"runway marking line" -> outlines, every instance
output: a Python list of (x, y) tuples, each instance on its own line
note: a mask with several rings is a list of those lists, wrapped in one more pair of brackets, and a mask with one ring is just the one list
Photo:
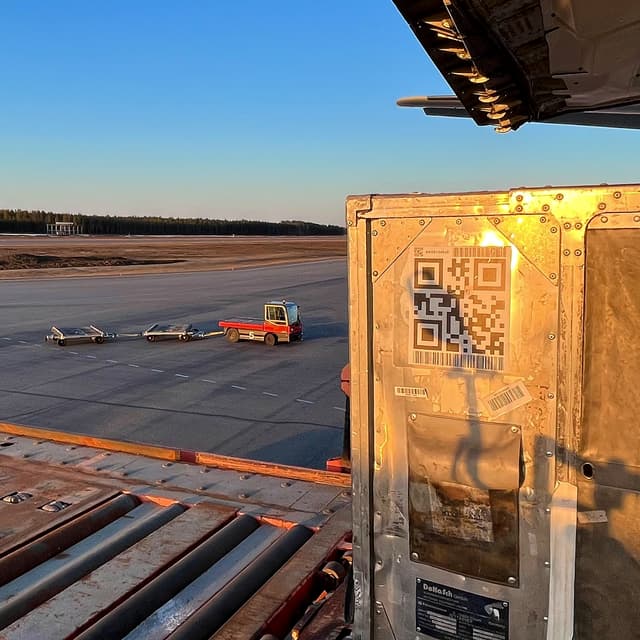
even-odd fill
[(263, 395), (266, 395), (272, 397), (279, 397), (279, 395), (275, 393), (267, 392), (262, 392)]
[(175, 377), (185, 378), (189, 378), (190, 376), (182, 374), (175, 374), (174, 373)]
[(231, 385), (232, 388), (239, 390), (246, 390), (246, 387), (241, 386), (237, 385)]
[(85, 357), (89, 359), (97, 359), (97, 357), (92, 355), (86, 355)]
[(28, 344), (28, 342), (23, 340), (19, 340), (17, 341), (21, 344)]
[(333, 406), (332, 408), (339, 411), (344, 412), (342, 413), (346, 412), (346, 409), (342, 407)]
[(107, 363), (116, 364), (118, 364), (118, 361), (112, 360), (106, 360)]
[(202, 382), (204, 382), (212, 384), (217, 384), (217, 382), (209, 379), (201, 379)]
[(134, 364), (128, 364), (127, 366), (134, 368), (140, 368), (140, 365)]
[(2, 339), (7, 341), (11, 341), (13, 339), (8, 337), (3, 337)]
[(67, 352), (74, 355), (78, 355), (78, 352), (73, 351), (69, 351)]
[(297, 398), (299, 399), (296, 399), (296, 402), (307, 404), (314, 404), (314, 402), (309, 400), (301, 399)]
[(163, 371), (165, 370), (155, 369), (151, 369), (152, 372), (161, 373), (165, 372)]

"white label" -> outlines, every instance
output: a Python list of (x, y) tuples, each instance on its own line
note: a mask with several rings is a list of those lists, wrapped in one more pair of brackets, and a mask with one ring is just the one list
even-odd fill
[(525, 404), (532, 400), (532, 396), (527, 389), (522, 380), (515, 383), (504, 387), (482, 399), (483, 403), (492, 417), (497, 417)]
[(394, 391), (396, 396), (412, 397), (417, 398), (428, 398), (428, 392), (426, 388), (416, 387), (412, 387), (396, 386)]
[(578, 523), (583, 524), (605, 523), (609, 521), (608, 520), (605, 510), (595, 510), (591, 511), (578, 512), (577, 515)]

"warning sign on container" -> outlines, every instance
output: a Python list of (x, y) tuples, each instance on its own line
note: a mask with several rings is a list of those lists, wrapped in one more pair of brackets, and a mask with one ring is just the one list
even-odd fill
[(438, 640), (509, 640), (509, 602), (495, 600), (419, 578), (416, 581), (416, 630), (428, 637)]

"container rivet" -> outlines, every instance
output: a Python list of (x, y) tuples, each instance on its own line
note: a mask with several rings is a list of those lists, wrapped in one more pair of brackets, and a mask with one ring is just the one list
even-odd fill
[(523, 211), (523, 207), (522, 205), (518, 205), (515, 207), (515, 211), (518, 213), (521, 213)]
[(545, 223), (547, 222), (547, 218), (545, 216), (541, 216), (540, 219), (539, 219), (541, 223)]
[(606, 208), (606, 204), (604, 202), (600, 202), (598, 205), (598, 209), (601, 210), (607, 209)]
[(558, 229), (558, 228), (554, 226), (550, 228), (551, 233), (557, 233)]
[(550, 399), (554, 399), (555, 397), (554, 393), (551, 393), (551, 392), (547, 394), (547, 397)]
[(549, 279), (555, 280), (557, 276), (557, 274), (553, 273), (551, 273), (549, 277), (551, 278)]
[(640, 222), (640, 216), (636, 215), (636, 217), (635, 215), (633, 219), (634, 221), (635, 222)]
[(462, 221), (459, 217), (457, 220), (456, 218), (456, 223), (457, 225), (461, 225), (462, 223)]
[(579, 230), (580, 229), (582, 228), (582, 223), (579, 222), (575, 224), (575, 228)]
[(509, 576), (507, 580), (508, 584), (515, 585), (517, 582), (516, 578), (512, 576)]
[(513, 427), (512, 425), (511, 430), (513, 433), (517, 433), (519, 431), (518, 427), (514, 426)]
[(372, 273), (373, 276), (378, 276), (378, 271), (376, 270), (375, 269)]
[(417, 419), (417, 415), (415, 413), (411, 413), (410, 415), (410, 419), (413, 421), (415, 421)]
[(523, 198), (524, 197), (520, 194), (519, 193), (516, 197), (516, 199), (518, 202), (522, 202)]
[(576, 252), (574, 252), (576, 256), (578, 256), (582, 255), (582, 251), (578, 249), (576, 250), (574, 251)]
[(545, 212), (548, 212), (550, 210), (550, 206), (549, 204), (545, 204), (542, 206), (542, 210)]
[(419, 556), (418, 553), (414, 552), (412, 552), (411, 555), (411, 559), (415, 561), (419, 560)]
[(563, 225), (564, 228), (566, 229), (570, 229), (571, 227), (571, 223), (567, 222), (566, 221)]
[(602, 223), (606, 223), (608, 222), (608, 218), (605, 216), (601, 216), (600, 220)]
[(420, 226), (424, 226), (425, 224), (425, 220), (423, 219), (422, 218), (419, 222)]
[(556, 334), (551, 333), (547, 335), (549, 340), (554, 340), (556, 336), (554, 335)]
[(373, 236), (377, 236), (378, 235), (378, 231), (377, 230), (373, 230), (372, 233)]
[(545, 567), (550, 567), (550, 563), (549, 561), (545, 561), (544, 564)]
[(613, 195), (615, 196), (613, 197), (617, 199), (621, 198), (622, 195), (620, 191), (615, 191)]
[(381, 220), (380, 223), (381, 226), (386, 226), (386, 222), (385, 220)]
[(545, 455), (548, 457), (553, 457), (553, 452), (551, 451), (546, 451)]
[(559, 201), (563, 199), (563, 197), (564, 197), (562, 193), (557, 193), (559, 194), (555, 194), (557, 195), (555, 196), (558, 201), (559, 199)]
[(568, 256), (569, 256), (571, 252), (569, 251), (571, 250), (566, 249), (563, 251), (563, 255)]

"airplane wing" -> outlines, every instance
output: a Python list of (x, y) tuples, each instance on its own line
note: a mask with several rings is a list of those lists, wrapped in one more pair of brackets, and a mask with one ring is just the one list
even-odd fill
[(429, 115), (470, 116), (478, 125), (492, 125), (500, 132), (510, 131), (529, 121), (631, 128), (640, 128), (640, 2), (636, 0), (612, 0), (607, 4), (592, 0), (394, 0), (395, 5), (456, 95), (445, 97), (402, 99), (398, 103), (403, 106), (420, 106)]

